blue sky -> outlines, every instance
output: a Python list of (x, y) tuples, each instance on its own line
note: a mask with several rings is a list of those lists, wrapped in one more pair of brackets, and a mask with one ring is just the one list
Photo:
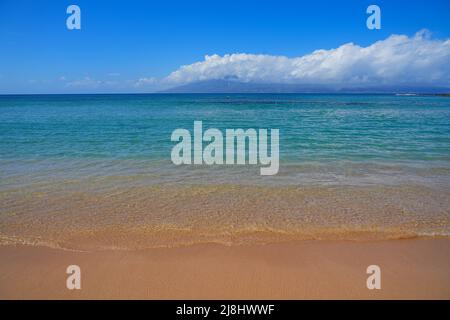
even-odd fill
[[(220, 55), (242, 53), (292, 58), (304, 56), (318, 49), (329, 50), (351, 42), (364, 48), (393, 34), (402, 34), (412, 38), (416, 32), (425, 28), (431, 32), (434, 39), (450, 39), (450, 0), (409, 1), (380, 0), (328, 1), (321, 0), (309, 1), (164, 1), (116, 1), (96, 0), (48, 1), (0, 0), (0, 93), (124, 92), (145, 92), (154, 90), (163, 79), (184, 65), (204, 61), (206, 55)], [(366, 28), (366, 7), (371, 4), (378, 4), (382, 13), (382, 30), (370, 30)], [(77, 4), (81, 9), (82, 29), (69, 31), (66, 27), (66, 8), (71, 4)], [(182, 74), (184, 83), (190, 79), (203, 79), (210, 74), (224, 74), (229, 71), (208, 70), (208, 75), (200, 74), (196, 69), (193, 77)], [(254, 58), (244, 57), (247, 62)], [(441, 50), (442, 45), (433, 52)]]

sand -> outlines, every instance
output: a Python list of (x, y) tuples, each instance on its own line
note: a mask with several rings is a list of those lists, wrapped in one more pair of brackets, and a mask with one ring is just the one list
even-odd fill
[[(187, 247), (150, 249), (133, 251), (110, 250), (90, 252), (79, 252), (33, 246), (0, 246), (0, 299), (205, 299), (450, 299), (450, 239), (410, 239), (404, 240), (362, 242), (352, 241), (309, 241), (247, 246), (227, 246), (215, 244), (196, 245)], [(67, 290), (66, 285), (66, 267), (72, 264), (81, 266), (81, 290)], [(381, 290), (368, 290), (366, 286), (366, 267), (373, 264), (379, 265), (381, 269)]]

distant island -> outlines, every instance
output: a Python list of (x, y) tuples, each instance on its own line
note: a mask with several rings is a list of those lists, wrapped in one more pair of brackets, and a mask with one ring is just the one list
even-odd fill
[(406, 94), (426, 95), (433, 94), (431, 95), (450, 96), (450, 88), (446, 87), (433, 87), (409, 85), (399, 86), (393, 86), (385, 85), (360, 87), (341, 85), (305, 84), (279, 83), (263, 83), (243, 82), (235, 80), (223, 79), (217, 79), (215, 80), (209, 80), (190, 83), (170, 88), (157, 92), (160, 93), (276, 93), (334, 93), (389, 94), (393, 94), (408, 95)]

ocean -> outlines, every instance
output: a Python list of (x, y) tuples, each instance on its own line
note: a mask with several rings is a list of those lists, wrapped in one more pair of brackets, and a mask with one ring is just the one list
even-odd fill
[[(430, 96), (294, 94), (119, 94), (111, 95), (0, 95), (0, 242), (40, 244), (71, 249), (117, 248), (122, 249), (186, 245), (194, 243), (216, 242), (231, 245), (297, 240), (343, 239), (348, 240), (381, 239), (400, 239), (408, 237), (448, 237), (450, 233), (450, 100), (445, 97)], [(171, 133), (178, 128), (193, 130), (194, 121), (202, 121), (204, 129), (279, 129), (280, 167), (277, 175), (261, 176), (256, 165), (173, 165), (170, 157), (172, 148)]]

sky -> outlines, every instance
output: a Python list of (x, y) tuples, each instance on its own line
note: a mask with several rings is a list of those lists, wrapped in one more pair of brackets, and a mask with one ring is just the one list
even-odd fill
[[(151, 92), (170, 87), (198, 81), (224, 78), (247, 82), (369, 85), (383, 83), (392, 85), (411, 84), (450, 87), (450, 0), (407, 1), (399, 0), (382, 1), (378, 0), (252, 1), (173, 1), (39, 0), (0, 0), (0, 94), (21, 93), (78, 93)], [(381, 30), (369, 30), (366, 26), (367, 6), (377, 4), (381, 10)], [(66, 25), (67, 7), (74, 4), (81, 8), (81, 30), (69, 30)]]

